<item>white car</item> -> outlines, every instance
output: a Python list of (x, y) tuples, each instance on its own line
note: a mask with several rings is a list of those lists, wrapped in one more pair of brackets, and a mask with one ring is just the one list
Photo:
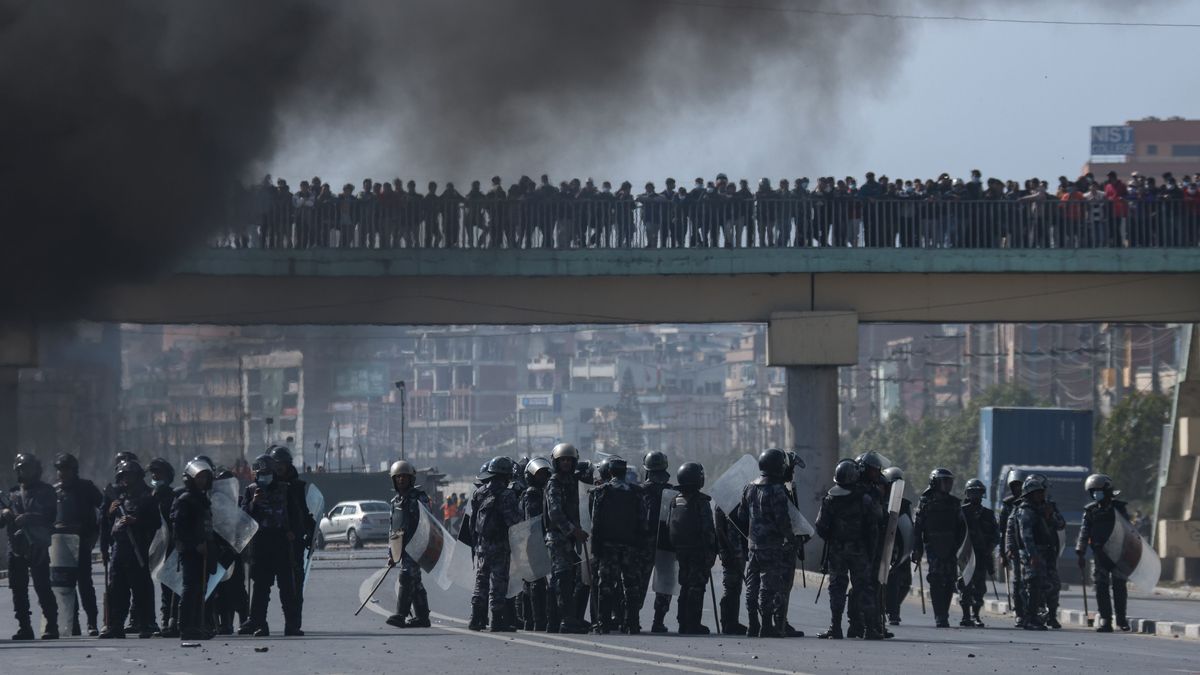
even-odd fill
[(371, 500), (340, 502), (327, 512), (319, 523), (316, 545), (318, 549), (323, 549), (328, 542), (345, 542), (355, 549), (361, 548), (365, 541), (386, 541), (390, 530), (391, 505), (387, 502)]

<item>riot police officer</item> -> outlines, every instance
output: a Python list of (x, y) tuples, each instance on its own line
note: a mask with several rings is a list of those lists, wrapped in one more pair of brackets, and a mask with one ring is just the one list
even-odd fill
[[(406, 460), (393, 462), (389, 470), (390, 479), (395, 493), (391, 500), (391, 534), (400, 537), (402, 545), (406, 546), (416, 532), (421, 519), (420, 510), (422, 505), (430, 509), (430, 499), (423, 490), (415, 486), (416, 468)], [(389, 565), (399, 565), (399, 578), (395, 613), (386, 619), (387, 624), (399, 628), (430, 627), (430, 611), (427, 593), (423, 585), (421, 567), (405, 551), (399, 560), (395, 560), (393, 549), (389, 548)], [(407, 618), (411, 610), (414, 615), (412, 619)]]
[(1024, 628), (1024, 594), (1019, 555), (1015, 549), (1017, 539), (1015, 514), (1020, 502), (1022, 486), (1026, 476), (1024, 471), (1012, 468), (1005, 477), (1005, 483), (1010, 493), (1004, 497), (1002, 507), (998, 519), (998, 526), (1000, 537), (1000, 558), (1011, 587), (1010, 600), (1012, 604), (1015, 617), (1015, 627)]
[[(668, 460), (664, 452), (652, 451), (645, 454), (643, 461), (643, 481), (642, 485), (652, 526), (649, 529), (642, 566), (641, 577), (642, 585), (632, 602), (639, 607), (643, 606), (660, 541), (666, 533), (660, 531), (659, 518), (663, 490), (672, 489), (669, 481)], [(651, 632), (664, 633), (667, 629), (663, 621), (669, 609), (671, 595), (655, 592), (654, 611)]]
[(1028, 476), (1023, 483), (1021, 500), (1015, 513), (1016, 546), (1009, 542), (1009, 556), (1020, 554), (1024, 597), (1023, 608), (1025, 612), (1023, 627), (1027, 630), (1045, 631), (1047, 626), (1039, 612), (1043, 604), (1046, 587), (1049, 582), (1047, 571), (1049, 567), (1056, 565), (1057, 538), (1044, 513), (1049, 509), (1046, 500), (1046, 485), (1037, 476)]
[[(792, 529), (787, 492), (783, 484), (788, 461), (786, 454), (781, 450), (772, 448), (761, 453), (758, 462), (761, 476), (745, 487), (739, 507), (747, 519), (749, 546), (746, 599), (748, 611), (754, 606), (757, 612), (759, 621), (757, 637), (781, 637), (786, 620), (784, 596), (788, 588), (787, 576), (793, 565), (792, 559), (795, 554), (795, 539)], [(754, 615), (750, 614), (753, 628)]]
[[(898, 526), (893, 547), (892, 558), (890, 562), (891, 568), (884, 594), (884, 603), (889, 625), (897, 625), (901, 624), (900, 609), (911, 588), (912, 571), (908, 561), (912, 545), (910, 528), (906, 539), (902, 533), (901, 526)], [(902, 498), (899, 514), (900, 523), (905, 521), (912, 526), (912, 507), (910, 499)], [(890, 485), (903, 478), (903, 471), (898, 467), (889, 467), (883, 471), (883, 479)]]
[[(883, 616), (879, 610), (883, 601), (882, 592), (877, 575), (880, 563), (878, 556), (882, 555), (883, 543), (882, 538), (886, 535), (888, 494), (883, 472), (886, 468), (886, 461), (878, 452), (870, 451), (861, 454), (854, 460), (859, 470), (859, 478), (853, 489), (870, 500), (872, 504), (869, 511), (877, 521), (872, 528), (877, 538), (865, 549), (870, 555), (867, 564), (872, 573), (860, 578), (859, 582), (851, 584), (848, 599), (848, 621), (847, 638), (865, 638), (868, 625), (885, 638), (894, 637), (883, 625)], [(867, 612), (863, 610), (861, 599), (867, 594), (872, 595), (875, 612)]]
[(1122, 575), (1114, 574), (1115, 562), (1103, 552), (1105, 545), (1114, 534), (1118, 517), (1128, 518), (1126, 503), (1114, 498), (1120, 491), (1114, 491), (1111, 478), (1103, 474), (1092, 474), (1085, 480), (1085, 489), (1092, 501), (1085, 506), (1081, 527), (1075, 547), (1081, 573), (1086, 571), (1086, 551), (1090, 546), (1093, 556), (1092, 580), (1094, 585), (1094, 592), (1101, 618), (1096, 628), (1096, 632), (1109, 633), (1113, 632), (1114, 604), (1116, 626), (1122, 631), (1129, 632), (1131, 628), (1126, 616), (1127, 598), (1127, 581)]
[(960, 500), (950, 494), (955, 476), (946, 468), (936, 468), (931, 472), (927, 489), (922, 493), (914, 526), (914, 544), (913, 561), (918, 564), (924, 554), (927, 558), (928, 573), (926, 579), (929, 584), (931, 602), (937, 627), (949, 627), (948, 613), (958, 572), (957, 567), (957, 550), (966, 535)]
[[(825, 542), (824, 564), (829, 578), (830, 627), (817, 636), (822, 639), (843, 639), (841, 621), (846, 604), (848, 584), (853, 584), (855, 589), (873, 589), (871, 578), (876, 570), (870, 566), (874, 556), (873, 548), (878, 538), (879, 509), (877, 501), (859, 487), (861, 468), (855, 460), (841, 460), (835, 468), (834, 485), (823, 498), (815, 526), (818, 533)], [(858, 601), (863, 638), (873, 640), (884, 639), (883, 634), (873, 617), (878, 615), (874, 592), (860, 590)]]
[(296, 520), (298, 527), (293, 533), (291, 548), (296, 584), (296, 604), (297, 608), (296, 629), (302, 631), (305, 563), (314, 543), (313, 539), (316, 528), (316, 516), (309, 510), (307, 496), (308, 482), (301, 479), (294, 465), (294, 461), (290, 451), (285, 446), (275, 445), (270, 448), (269, 453), (274, 463), (277, 476), (287, 483), (288, 504), (290, 510), (298, 514)]
[[(79, 535), (78, 566), (76, 584), (79, 598), (84, 610), (88, 635), (95, 637), (100, 633), (97, 626), (98, 610), (95, 590), (92, 577), (92, 554), (98, 539), (98, 515), (103, 502), (103, 496), (100, 490), (92, 481), (80, 478), (78, 460), (71, 454), (63, 453), (56, 456), (55, 463), (59, 480), (55, 487), (57, 495), (57, 516), (54, 529), (61, 532)], [(80, 634), (77, 612), (73, 622), (72, 635)]]
[[(722, 633), (732, 635), (747, 635), (748, 627), (740, 623), (739, 619), (742, 590), (747, 554), (747, 538), (733, 521), (733, 516), (725, 514), (720, 507), (715, 507), (715, 526), (718, 543), (718, 556), (722, 570), (722, 594), (720, 602), (720, 621)], [(753, 616), (753, 623), (757, 626), (757, 616)]]
[(213, 537), (211, 503), (207, 494), (213, 483), (213, 471), (211, 466), (202, 460), (193, 460), (185, 466), (182, 491), (174, 501), (169, 516), (173, 541), (181, 569), (182, 593), (179, 599), (178, 634), (182, 640), (206, 640), (212, 638), (212, 632), (205, 626), (204, 609), (209, 563), (210, 544)]
[(609, 480), (593, 490), (593, 552), (597, 560), (599, 582), (598, 591), (599, 599), (597, 632), (605, 633), (617, 630), (634, 635), (640, 632), (639, 616), (641, 605), (636, 602), (642, 583), (641, 577), (644, 563), (644, 552), (649, 520), (647, 502), (640, 485), (626, 481), (627, 462), (618, 455), (607, 459)]
[(269, 454), (262, 454), (253, 462), (255, 481), (246, 487), (241, 506), (259, 525), (249, 547), (250, 574), (252, 585), (249, 620), (239, 627), (238, 633), (242, 635), (252, 634), (256, 637), (270, 636), (270, 632), (266, 617), (272, 584), (277, 584), (285, 623), (284, 635), (289, 636), (304, 635), (299, 626), (299, 609), (297, 601), (295, 571), (292, 544), (300, 527), (300, 515), (290, 508), (287, 483), (279, 479), (275, 472), (275, 462)]
[(553, 474), (546, 488), (543, 522), (552, 565), (550, 585), (553, 589), (558, 607), (560, 623), (556, 630), (566, 633), (587, 633), (589, 628), (576, 615), (575, 590), (580, 559), (576, 546), (588, 541), (589, 535), (580, 527), (579, 502), (579, 480), (576, 476), (576, 470), (579, 459), (578, 451), (569, 443), (559, 443), (552, 451)]
[(13, 599), (14, 614), (19, 626), (17, 633), (12, 636), (12, 640), (31, 640), (35, 637), (30, 618), (29, 586), (31, 578), (46, 625), (41, 639), (55, 639), (59, 637), (56, 600), (50, 585), (49, 550), (52, 526), (56, 518), (57, 496), (54, 489), (42, 481), (42, 464), (33, 454), (21, 453), (15, 457), (13, 468), (18, 484), (10, 489), (7, 502), (0, 511), (0, 524), (6, 525), (9, 545), (8, 560), (9, 584)]
[[(174, 467), (164, 458), (156, 457), (148, 464), (152, 493), (158, 505), (163, 526), (168, 528), (168, 541), (174, 541), (171, 518), (171, 512), (177, 493), (172, 487), (175, 474)], [(178, 610), (180, 599), (166, 584), (160, 584), (160, 614), (161, 626), (160, 637), (178, 637)]]
[[(1048, 527), (1054, 535), (1053, 540), (1053, 560), (1057, 562), (1062, 552), (1062, 547), (1065, 543), (1066, 520), (1049, 493), (1050, 484), (1046, 476), (1039, 474), (1031, 474), (1039, 480), (1044, 489), (1044, 507), (1040, 512)], [(1042, 597), (1043, 603), (1044, 621), (1047, 627), (1053, 629), (1061, 629), (1061, 625), (1057, 618), (1057, 613), (1060, 601), (1061, 583), (1056, 562), (1046, 566), (1043, 577), (1045, 581)]]
[(109, 562), (108, 577), (109, 616), (108, 624), (98, 637), (104, 639), (123, 638), (127, 635), (124, 622), (132, 609), (131, 625), (135, 626), (140, 638), (150, 638), (154, 632), (154, 589), (148, 564), (150, 543), (161, 524), (161, 516), (154, 496), (145, 483), (145, 473), (140, 464), (133, 460), (124, 460), (117, 466), (114, 485), (115, 497), (105, 508), (101, 529), (101, 546)]
[[(542, 456), (531, 459), (526, 465), (525, 472), (527, 487), (520, 497), (519, 506), (524, 519), (541, 518), (544, 510), (544, 492), (552, 473), (552, 464)], [(530, 611), (525, 618), (525, 630), (547, 631), (551, 618), (556, 625), (558, 621), (557, 604), (552, 602), (547, 593), (547, 580), (543, 578), (526, 583), (526, 594)]]
[(509, 632), (513, 630), (513, 617), (507, 615), (506, 605), (509, 576), (510, 551), (508, 536), (509, 528), (521, 521), (517, 497), (508, 486), (515, 466), (508, 457), (494, 457), (476, 478), (484, 484), (472, 495), (468, 527), (471, 533), (475, 562), (475, 581), (472, 599), (472, 618), (469, 627), (481, 631), (486, 610), (491, 609), (490, 632)]
[(710, 496), (701, 492), (705, 479), (703, 467), (699, 463), (686, 462), (678, 469), (676, 478), (680, 493), (672, 501), (668, 515), (668, 533), (670, 546), (675, 552), (678, 563), (679, 599), (677, 606), (677, 615), (680, 634), (709, 634), (710, 630), (701, 622), (705, 592), (717, 554), (717, 542)]
[(974, 570), (971, 579), (959, 579), (960, 603), (963, 615), (959, 625), (965, 627), (983, 627), (984, 625), (979, 615), (986, 593), (986, 578), (994, 574), (994, 553), (999, 537), (996, 522), (996, 514), (989, 508), (983, 506), (982, 500), (986, 494), (986, 488), (981, 480), (973, 477), (965, 486), (965, 500), (962, 506), (962, 512), (971, 541), (975, 562)]

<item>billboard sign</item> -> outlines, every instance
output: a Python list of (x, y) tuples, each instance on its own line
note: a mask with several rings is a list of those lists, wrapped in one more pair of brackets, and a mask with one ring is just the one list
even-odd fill
[(1130, 155), (1135, 154), (1133, 128), (1129, 126), (1092, 126), (1091, 131), (1091, 149), (1090, 154), (1094, 156), (1115, 155)]

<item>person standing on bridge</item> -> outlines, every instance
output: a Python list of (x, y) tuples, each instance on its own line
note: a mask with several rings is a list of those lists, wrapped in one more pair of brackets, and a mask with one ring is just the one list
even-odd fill
[(1075, 550), (1081, 572), (1086, 572), (1086, 549), (1091, 548), (1093, 560), (1092, 579), (1094, 586), (1094, 593), (1101, 618), (1096, 628), (1096, 632), (1109, 633), (1113, 632), (1114, 603), (1115, 607), (1116, 626), (1122, 631), (1127, 632), (1131, 630), (1126, 614), (1127, 600), (1127, 580), (1115, 571), (1115, 564), (1104, 552), (1104, 548), (1114, 531), (1117, 517), (1129, 518), (1125, 502), (1114, 498), (1120, 491), (1114, 491), (1111, 478), (1103, 474), (1092, 474), (1085, 480), (1085, 489), (1092, 500), (1085, 508)]
[[(426, 493), (415, 485), (416, 471), (412, 464), (404, 460), (393, 462), (389, 470), (389, 476), (396, 494), (391, 498), (391, 535), (400, 537), (402, 546), (406, 546), (415, 533), (420, 522), (420, 507), (430, 508), (430, 501)], [(429, 627), (431, 623), (428, 597), (422, 581), (421, 568), (405, 550), (400, 560), (395, 560), (393, 551), (389, 547), (389, 565), (399, 565), (399, 575), (395, 613), (388, 617), (386, 624), (399, 628)], [(408, 619), (409, 611), (413, 610), (414, 618)]]

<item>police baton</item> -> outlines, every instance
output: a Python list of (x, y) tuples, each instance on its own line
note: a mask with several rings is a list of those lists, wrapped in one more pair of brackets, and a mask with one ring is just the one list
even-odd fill
[(1085, 620), (1087, 626), (1093, 626), (1093, 620), (1090, 614), (1088, 605), (1086, 573), (1085, 575), (1086, 564), (1081, 556), (1080, 560), (1081, 580), (1081, 585), (1083, 600)]
[(829, 548), (828, 540), (824, 540), (821, 562), (821, 569), (822, 575), (816, 596), (814, 600), (814, 604), (818, 604), (828, 570), (827, 564), (828, 546)]
[(396, 566), (397, 563), (393, 561), (389, 561), (389, 563), (378, 581), (353, 616), (358, 616), (375, 593), (380, 587), (386, 578), (391, 569)]
[(714, 620), (716, 628), (716, 633), (721, 634), (722, 632), (719, 615), (715, 590), (715, 585), (710, 567), (708, 574), (708, 577), (712, 599), (714, 615)]
[(918, 578), (920, 590), (920, 596), (922, 612), (923, 615), (927, 614), (925, 597), (924, 582), (921, 564), (919, 558), (916, 562), (918, 569)]
[(989, 573), (989, 577), (991, 581), (993, 588), (994, 595), (997, 602), (999, 602), (999, 599), (997, 587), (994, 577), (995, 576)]

